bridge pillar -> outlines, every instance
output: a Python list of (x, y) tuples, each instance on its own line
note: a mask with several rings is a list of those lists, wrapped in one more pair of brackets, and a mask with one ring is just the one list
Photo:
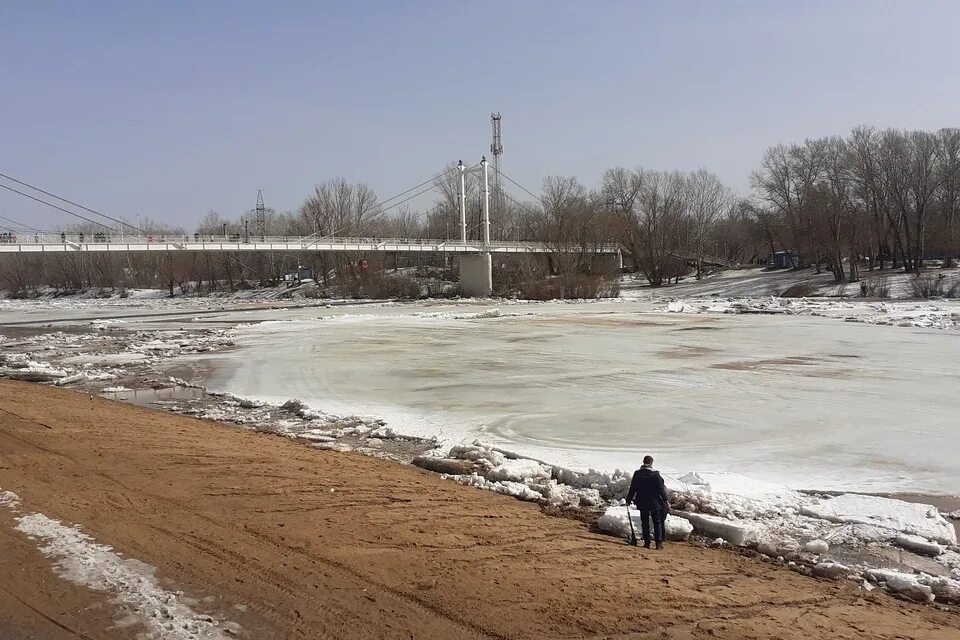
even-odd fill
[(463, 295), (473, 297), (489, 297), (492, 293), (492, 262), (490, 253), (481, 253), (477, 254), (460, 254), (460, 282)]
[(605, 256), (606, 260), (606, 265), (612, 273), (621, 274), (623, 267), (623, 258), (621, 250), (618, 249), (616, 253)]

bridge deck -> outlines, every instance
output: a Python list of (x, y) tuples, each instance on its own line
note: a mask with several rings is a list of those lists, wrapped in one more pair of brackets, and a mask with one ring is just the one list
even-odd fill
[(619, 250), (618, 245), (603, 245), (588, 247), (559, 247), (542, 242), (504, 241), (485, 243), (474, 241), (463, 242), (450, 240), (426, 239), (252, 237), (245, 239), (234, 236), (176, 236), (118, 237), (99, 234), (93, 238), (76, 235), (54, 236), (39, 235), (11, 237), (0, 240), (0, 253), (125, 252), (166, 251), (188, 252), (193, 251), (234, 251), (301, 252), (305, 251), (350, 252), (421, 252), (446, 253), (575, 253), (616, 254)]

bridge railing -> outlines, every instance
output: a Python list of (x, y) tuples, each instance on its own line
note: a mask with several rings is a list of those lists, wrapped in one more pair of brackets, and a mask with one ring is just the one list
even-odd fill
[[(544, 252), (556, 251), (577, 252), (577, 246), (558, 247), (538, 241), (491, 241), (485, 245), (482, 241), (451, 239), (423, 238), (405, 238), (312, 236), (260, 236), (241, 234), (157, 234), (131, 235), (105, 232), (87, 233), (0, 233), (0, 244), (29, 245), (68, 245), (73, 249), (83, 250), (106, 249), (101, 245), (171, 245), (172, 249), (192, 248), (197, 249), (208, 245), (219, 250), (226, 249), (224, 245), (251, 246), (264, 245), (265, 249), (277, 250), (287, 248), (305, 250), (343, 246), (345, 250), (356, 247), (377, 248), (394, 246), (423, 247), (430, 251), (443, 251), (445, 247), (467, 247), (481, 252), (484, 248), (500, 248)], [(608, 244), (585, 248), (588, 252), (617, 253), (619, 245)]]

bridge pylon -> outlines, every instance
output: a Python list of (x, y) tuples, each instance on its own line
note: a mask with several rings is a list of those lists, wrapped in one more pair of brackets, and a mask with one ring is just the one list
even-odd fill
[(464, 294), (473, 297), (489, 297), (492, 293), (492, 261), (490, 253), (490, 210), (489, 163), (484, 155), (479, 166), (474, 169), (465, 169), (461, 160), (458, 165), (460, 172), (460, 186), (459, 197), (461, 232), (461, 240), (464, 245), (467, 241), (466, 235), (465, 173), (475, 173), (482, 174), (483, 193), (482, 206), (482, 252), (475, 254), (461, 254), (460, 259), (460, 276), (461, 288)]

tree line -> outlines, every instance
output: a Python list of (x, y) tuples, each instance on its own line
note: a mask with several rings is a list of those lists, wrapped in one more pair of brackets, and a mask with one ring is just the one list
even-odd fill
[[(565, 249), (546, 260), (516, 259), (512, 268), (536, 277), (597, 269), (595, 256), (587, 250), (600, 244), (619, 243), (627, 266), (658, 287), (686, 276), (701, 278), (711, 266), (764, 263), (772, 252), (789, 251), (799, 264), (830, 270), (838, 283), (858, 281), (861, 270), (893, 268), (915, 273), (933, 258), (950, 267), (960, 253), (960, 128), (932, 132), (858, 127), (845, 137), (834, 136), (769, 147), (751, 178), (751, 194), (739, 195), (706, 169), (684, 172), (615, 167), (605, 172), (600, 185), (591, 189), (572, 176), (548, 176), (542, 183), (540, 197), (515, 198), (505, 191), (492, 193), (491, 238), (495, 240), (532, 240)], [(301, 264), (312, 267), (322, 285), (359, 279), (357, 256), (317, 252), (114, 253), (77, 253), (43, 255), (7, 254), (0, 257), (0, 287), (14, 291), (47, 285), (65, 289), (135, 287), (225, 290), (276, 283)], [(265, 229), (258, 229), (253, 209), (231, 218), (210, 211), (194, 230), (145, 221), (142, 233), (173, 238), (199, 236), (245, 241), (264, 236), (308, 236), (393, 237), (455, 240), (460, 237), (459, 170), (451, 163), (433, 182), (434, 202), (415, 211), (396, 198), (381, 202), (372, 187), (338, 178), (318, 184), (295, 212), (266, 211)], [(482, 195), (479, 177), (466, 175), (467, 238), (480, 239)], [(370, 270), (402, 265), (446, 267), (443, 255), (395, 256), (366, 255)], [(80, 226), (68, 230), (73, 233), (100, 231)]]

